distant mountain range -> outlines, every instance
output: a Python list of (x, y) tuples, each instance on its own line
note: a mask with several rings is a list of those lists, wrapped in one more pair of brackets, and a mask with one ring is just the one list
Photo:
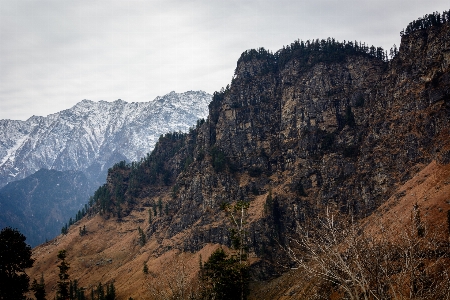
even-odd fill
[(101, 183), (105, 180), (107, 169), (113, 164), (121, 160), (136, 161), (150, 152), (161, 134), (176, 131), (185, 131), (200, 118), (206, 118), (211, 95), (201, 91), (190, 91), (185, 93), (177, 93), (173, 92), (149, 102), (129, 103), (119, 99), (113, 102), (83, 100), (71, 108), (45, 117), (34, 116), (25, 121), (11, 120), (0, 120), (0, 187), (4, 186), (9, 182), (24, 178), (43, 168), (62, 171), (71, 170), (82, 171), (92, 182)]
[[(34, 116), (25, 121), (11, 120), (0, 120), (0, 227), (13, 226), (21, 230), (33, 246), (55, 236), (61, 228), (88, 200), (89, 195), (100, 185), (105, 182), (108, 168), (120, 161), (137, 161), (152, 150), (160, 135), (176, 131), (186, 131), (196, 123), (198, 119), (207, 117), (209, 104), (212, 96), (202, 91), (191, 91), (183, 93), (172, 92), (149, 102), (129, 103), (119, 99), (113, 102), (83, 100), (71, 108), (45, 117)], [(43, 209), (39, 213), (35, 209)], [(63, 185), (64, 193), (60, 192)]]

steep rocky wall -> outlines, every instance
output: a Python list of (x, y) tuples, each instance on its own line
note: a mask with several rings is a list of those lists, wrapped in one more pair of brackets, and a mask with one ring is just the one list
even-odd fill
[[(249, 244), (256, 256), (277, 257), (277, 242), (297, 230), (301, 230), (326, 205), (362, 218), (388, 199), (395, 189), (432, 160), (444, 164), (450, 162), (450, 68), (450, 34), (449, 24), (414, 32), (403, 37), (399, 53), (393, 60), (386, 62), (368, 55), (349, 55), (341, 59), (321, 61), (311, 57), (308, 64), (294, 58), (280, 65), (268, 55), (239, 61), (231, 86), (214, 96), (207, 121), (191, 131), (185, 140), (185, 145), (170, 158), (164, 158), (164, 168), (172, 173), (169, 187), (158, 191), (144, 186), (140, 196), (150, 202), (160, 198), (171, 210), (166, 216), (155, 219), (146, 231), (150, 238), (155, 235), (170, 242), (161, 243), (162, 247), (196, 251), (207, 242), (229, 244), (228, 219), (220, 209), (221, 203), (242, 200), (250, 202)], [(273, 196), (271, 201), (267, 200), (270, 192)]]

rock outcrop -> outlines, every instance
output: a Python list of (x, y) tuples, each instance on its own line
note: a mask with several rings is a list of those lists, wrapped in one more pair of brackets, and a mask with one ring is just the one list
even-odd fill
[[(206, 243), (229, 243), (229, 232), (223, 225), (227, 218), (220, 210), (220, 204), (241, 200), (251, 202), (250, 242), (252, 251), (262, 256), (277, 238), (301, 229), (307, 219), (326, 206), (360, 217), (367, 215), (386, 200), (395, 189), (432, 160), (444, 164), (449, 162), (450, 152), (449, 118), (450, 114), (450, 29), (448, 24), (413, 32), (404, 36), (398, 54), (389, 62), (362, 52), (337, 50), (338, 55), (329, 57), (320, 48), (303, 55), (295, 55), (296, 44), (273, 55), (263, 49), (244, 52), (238, 62), (233, 80), (230, 86), (213, 96), (208, 119), (184, 137), (163, 139), (152, 154), (143, 162), (122, 173), (118, 181), (115, 170), (110, 175), (109, 190), (121, 183), (123, 192), (130, 198), (129, 178), (138, 178), (137, 173), (146, 174), (155, 180), (135, 180), (133, 193), (149, 206), (160, 200), (170, 209), (167, 215), (156, 220), (147, 230), (148, 237), (155, 235), (168, 240), (181, 234), (187, 234), (173, 246), (192, 251), (198, 250)], [(266, 202), (270, 191), (273, 200)]]

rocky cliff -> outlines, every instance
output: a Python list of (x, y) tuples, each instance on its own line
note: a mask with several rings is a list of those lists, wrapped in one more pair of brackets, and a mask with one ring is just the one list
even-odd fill
[[(239, 59), (231, 86), (214, 95), (207, 121), (184, 137), (164, 139), (147, 160), (125, 171), (114, 171), (108, 175), (111, 193), (120, 184), (124, 195), (131, 197), (130, 178), (135, 178), (133, 194), (149, 205), (161, 199), (169, 209), (168, 214), (154, 221), (147, 231), (149, 238), (155, 235), (168, 240), (183, 233), (186, 237), (169, 246), (194, 251), (199, 249), (206, 243), (229, 243), (228, 231), (223, 225), (226, 219), (219, 209), (221, 203), (242, 200), (252, 203), (249, 241), (255, 254), (260, 255), (283, 234), (300, 230), (307, 219), (327, 205), (359, 217), (367, 215), (386, 200), (395, 189), (432, 160), (445, 164), (450, 162), (449, 124), (450, 102), (450, 80), (449, 74), (450, 52), (449, 25), (447, 23), (404, 35), (398, 54), (389, 62), (364, 51), (358, 51), (358, 45), (348, 46), (329, 40), (306, 44), (298, 42), (274, 54), (263, 49), (247, 51)], [(270, 192), (274, 195), (270, 203), (265, 203)], [(113, 195), (111, 203), (117, 203)]]

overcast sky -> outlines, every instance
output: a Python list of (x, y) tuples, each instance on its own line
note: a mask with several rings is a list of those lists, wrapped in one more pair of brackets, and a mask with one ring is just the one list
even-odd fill
[(113, 101), (119, 98), (129, 102), (150, 101), (171, 91), (182, 92), (193, 90), (201, 90), (211, 93), (230, 83), (239, 55), (247, 49), (263, 47), (274, 52), (297, 39), (303, 40), (332, 37), (340, 41), (347, 40), (360, 41), (389, 50), (392, 45), (401, 43), (399, 33), (411, 21), (431, 12), (450, 9), (449, 0), (313, 0), (259, 0), (145, 0), (139, 1), (53, 0), (0, 0), (0, 119), (26, 119), (33, 115), (44, 116), (71, 107), (83, 99)]

